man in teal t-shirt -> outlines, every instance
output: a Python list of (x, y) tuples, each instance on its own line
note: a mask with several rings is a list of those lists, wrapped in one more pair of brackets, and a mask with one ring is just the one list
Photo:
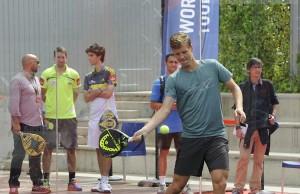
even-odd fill
[(186, 184), (190, 176), (201, 176), (204, 163), (205, 162), (210, 172), (213, 186), (214, 193), (222, 194), (225, 193), (229, 167), (228, 146), (228, 142), (225, 136), (225, 127), (223, 122), (219, 84), (221, 81), (231, 91), (235, 101), (236, 107), (234, 114), (242, 123), (245, 119), (245, 114), (243, 110), (241, 90), (232, 78), (232, 74), (222, 65), (217, 60), (208, 60), (196, 61), (192, 52), (192, 46), (190, 37), (186, 33), (179, 32), (171, 36), (170, 41), (170, 45), (173, 53), (182, 67), (170, 76), (167, 81), (165, 91), (165, 97), (161, 108), (144, 127), (134, 134), (134, 138), (148, 133), (163, 121), (171, 111), (173, 103), (176, 101), (179, 114), (183, 124), (183, 128), (182, 139), (179, 153), (176, 160), (173, 182), (167, 189), (166, 194), (176, 194), (180, 193)]

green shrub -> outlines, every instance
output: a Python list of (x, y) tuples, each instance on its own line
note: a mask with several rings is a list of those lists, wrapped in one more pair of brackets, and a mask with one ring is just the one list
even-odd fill
[(225, 65), (234, 75), (234, 79), (239, 83), (247, 78), (245, 66), (250, 57), (258, 57), (264, 62), (263, 77), (272, 80), (275, 88), (277, 92), (284, 92), (288, 93), (300, 91), (299, 77), (290, 76), (290, 19), (291, 15), (290, 6), (287, 1), (253, 0), (234, 0), (220, 0), (220, 31), (219, 54), (219, 61)]

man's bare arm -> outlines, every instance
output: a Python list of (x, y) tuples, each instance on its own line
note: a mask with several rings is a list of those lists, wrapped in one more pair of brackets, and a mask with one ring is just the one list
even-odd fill
[(84, 98), (85, 102), (89, 102), (95, 100), (93, 99), (100, 97), (98, 98), (103, 98), (107, 99), (111, 97), (114, 91), (114, 87), (115, 88), (113, 85), (109, 85), (106, 89), (101, 89), (89, 90), (84, 92)]
[(98, 96), (98, 97), (108, 99), (113, 95), (114, 90), (115, 86), (113, 85), (108, 85), (108, 87), (102, 90), (102, 91)]
[(103, 91), (99, 89), (95, 90), (92, 90), (84, 91), (84, 98), (85, 102), (89, 102), (94, 100), (94, 99), (98, 97), (98, 95)]
[[(153, 110), (157, 111), (158, 110), (162, 107), (162, 103), (156, 102), (151, 102), (150, 104), (150, 108)], [(177, 110), (177, 106), (175, 101), (172, 106), (172, 110)]]
[(150, 132), (154, 129), (162, 122), (165, 120), (171, 111), (173, 105), (175, 101), (173, 98), (166, 96), (168, 97), (165, 97), (164, 101), (161, 108), (159, 109), (145, 126), (134, 134), (134, 137), (137, 138), (138, 136), (146, 134)]
[(236, 107), (236, 108), (234, 112), (235, 117), (238, 118), (239, 118), (240, 122), (245, 122), (246, 116), (243, 110), (243, 98), (242, 93), (239, 86), (235, 83), (235, 81), (231, 78), (230, 80), (225, 83), (226, 87), (231, 91), (233, 98), (234, 96), (234, 100)]
[(11, 129), (13, 133), (18, 134), (21, 130), (20, 122), (20, 118), (17, 116), (11, 116), (11, 121), (12, 129)]
[(42, 88), (41, 90), (41, 94), (43, 102), (47, 101), (46, 100), (46, 95), (47, 89), (46, 88)]

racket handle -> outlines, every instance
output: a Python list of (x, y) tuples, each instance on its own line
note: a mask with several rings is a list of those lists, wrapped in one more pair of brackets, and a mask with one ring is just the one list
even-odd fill
[(132, 142), (133, 141), (133, 137), (129, 137), (128, 140), (128, 142)]
[(130, 137), (128, 138), (128, 142), (141, 141), (143, 139), (143, 135), (140, 135), (138, 136), (134, 138), (135, 137)]

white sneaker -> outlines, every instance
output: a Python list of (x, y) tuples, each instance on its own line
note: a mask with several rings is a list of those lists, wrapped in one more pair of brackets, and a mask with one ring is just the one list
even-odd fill
[(160, 183), (159, 188), (157, 193), (165, 193), (166, 191), (166, 184), (161, 184)]
[(193, 192), (190, 187), (189, 184), (186, 184), (185, 189), (184, 187), (185, 193), (186, 194), (193, 194)]
[(97, 185), (91, 189), (91, 192), (96, 192), (107, 193), (111, 193), (112, 188), (110, 184), (106, 183), (101, 183), (101, 181), (98, 181)]

